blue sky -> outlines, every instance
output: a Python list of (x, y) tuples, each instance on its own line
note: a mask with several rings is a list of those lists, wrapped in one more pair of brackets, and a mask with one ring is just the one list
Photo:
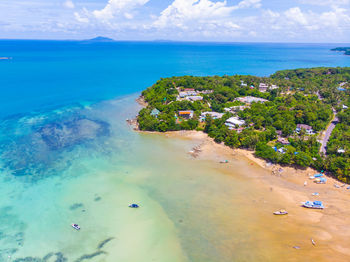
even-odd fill
[(213, 0), (0, 0), (0, 38), (49, 39), (80, 39), (91, 38), (99, 35), (111, 37), (117, 40), (150, 40), (161, 39), (187, 41), (212, 41), (255, 42), (322, 42), (333, 43), (350, 42), (350, 0), (223, 0), (219, 1)]

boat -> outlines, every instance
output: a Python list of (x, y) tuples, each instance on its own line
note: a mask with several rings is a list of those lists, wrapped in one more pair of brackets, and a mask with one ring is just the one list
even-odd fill
[(223, 160), (221, 161), (219, 162), (221, 163), (228, 163), (228, 160)]
[(71, 225), (74, 229), (79, 230), (80, 230), (80, 226), (77, 224), (73, 224)]
[(282, 209), (283, 210), (279, 210), (272, 213), (275, 215), (286, 215), (289, 213), (287, 211)]
[(305, 201), (307, 202), (302, 202), (302, 206), (306, 208), (317, 209), (324, 209), (324, 206), (322, 202), (320, 201)]
[(312, 243), (315, 247), (316, 243), (312, 238), (311, 240)]
[(132, 208), (139, 208), (139, 205), (135, 204), (130, 204), (129, 207)]
[(316, 192), (311, 194), (313, 195), (311, 196), (318, 196), (320, 194)]

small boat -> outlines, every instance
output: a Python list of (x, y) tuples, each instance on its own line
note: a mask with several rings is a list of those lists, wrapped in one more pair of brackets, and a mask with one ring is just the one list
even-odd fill
[(228, 163), (228, 160), (223, 160), (221, 161), (219, 162), (221, 163)]
[(312, 244), (315, 245), (316, 245), (316, 243), (312, 238), (311, 240)]
[(130, 204), (129, 207), (132, 208), (139, 208), (139, 205), (135, 204)]
[(282, 209), (283, 210), (279, 210), (272, 213), (275, 215), (286, 215), (289, 213), (287, 211)]
[(71, 225), (74, 229), (79, 230), (80, 230), (80, 226), (77, 224), (73, 224)]
[(310, 181), (311, 180), (316, 178), (313, 176), (309, 176)]
[(320, 194), (316, 192), (311, 194), (313, 195), (311, 196), (318, 196)]
[(302, 202), (302, 206), (306, 208), (317, 209), (324, 209), (324, 206), (322, 202), (320, 201), (305, 201), (307, 202)]

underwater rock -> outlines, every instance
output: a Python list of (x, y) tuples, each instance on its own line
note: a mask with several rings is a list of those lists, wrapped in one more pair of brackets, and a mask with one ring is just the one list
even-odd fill
[(99, 243), (101, 244), (98, 245), (98, 249), (102, 249), (105, 245), (114, 239), (115, 238), (111, 237), (109, 238), (108, 238), (105, 240)]
[(102, 121), (83, 118), (78, 118), (73, 120), (62, 122), (57, 122), (48, 124), (38, 130), (38, 132), (43, 140), (46, 144), (51, 150), (55, 150), (68, 147), (82, 142), (86, 140), (91, 140), (97, 137), (109, 134), (109, 127), (108, 123)]
[(74, 210), (84, 207), (83, 203), (76, 203), (72, 205), (69, 207), (70, 210)]

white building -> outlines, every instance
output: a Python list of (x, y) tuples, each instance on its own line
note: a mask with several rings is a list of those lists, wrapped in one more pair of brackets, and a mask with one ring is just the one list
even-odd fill
[(249, 96), (245, 96), (247, 97), (239, 97), (234, 100), (239, 101), (243, 103), (250, 103), (248, 104), (255, 102), (259, 102), (264, 103), (268, 101), (268, 100), (261, 98)]
[(245, 124), (245, 121), (241, 119), (240, 119), (237, 117), (232, 117), (228, 119), (227, 118), (225, 125), (228, 126), (231, 130), (231, 128), (235, 128), (237, 126), (241, 126)]
[(211, 116), (214, 119), (218, 119), (222, 118), (224, 114), (223, 113), (213, 112), (204, 112), (201, 114), (200, 121), (204, 121), (207, 115)]
[(193, 102), (194, 101), (202, 101), (203, 99), (203, 97), (201, 96), (188, 96), (187, 95), (186, 100)]

